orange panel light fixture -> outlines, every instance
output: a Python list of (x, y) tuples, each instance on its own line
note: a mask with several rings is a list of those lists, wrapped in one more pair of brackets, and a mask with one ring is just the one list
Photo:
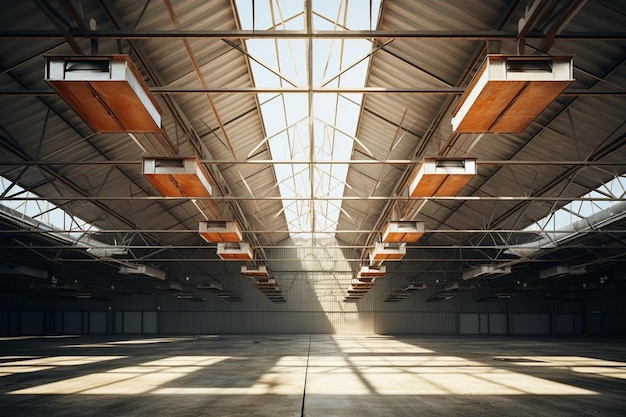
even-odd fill
[(149, 181), (153, 184), (160, 194), (166, 197), (212, 197), (212, 187), (209, 175), (204, 168), (195, 157), (171, 157), (157, 158), (147, 157), (143, 159), (143, 173)]
[(384, 277), (386, 273), (386, 266), (368, 266), (364, 265), (366, 266), (361, 266), (356, 276), (357, 279), (368, 278), (377, 278)]
[(269, 272), (268, 271), (267, 266), (263, 265), (259, 265), (259, 266), (252, 267), (246, 266), (241, 266), (241, 273), (246, 276), (260, 278), (260, 277), (265, 278), (269, 278), (270, 276)]
[(409, 187), (409, 195), (412, 197), (440, 197), (455, 196), (471, 179), (476, 173), (476, 160), (471, 158), (465, 159), (437, 158), (424, 158), (417, 168)]
[(573, 56), (552, 56), (488, 55), (470, 83), (453, 113), (452, 128), (455, 133), (520, 133), (553, 101), (573, 82)]
[(394, 261), (402, 259), (406, 253), (406, 245), (403, 243), (390, 243), (376, 242), (374, 247), (369, 253), (371, 261)]
[(110, 133), (157, 133), (161, 131), (161, 110), (136, 68), (127, 55), (57, 56), (46, 56), (45, 80), (95, 132)]
[(237, 221), (201, 221), (199, 224), (199, 233), (204, 240), (210, 243), (225, 242), (242, 242), (242, 232)]
[(413, 243), (418, 241), (424, 233), (425, 227), (424, 222), (420, 221), (391, 221), (386, 226), (382, 234), (382, 242), (389, 243)]
[(249, 244), (245, 242), (239, 243), (217, 243), (217, 254), (221, 259), (226, 260), (231, 260), (250, 261), (254, 258), (252, 249)]

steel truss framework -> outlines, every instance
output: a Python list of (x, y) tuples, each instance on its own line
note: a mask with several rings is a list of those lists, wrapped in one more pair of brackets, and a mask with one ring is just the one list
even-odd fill
[[(56, 207), (67, 210), (60, 225), (51, 231), (34, 225), (15, 227), (16, 219), (4, 219), (0, 237), (7, 236), (0, 249), (42, 258), (52, 263), (100, 263), (108, 267), (130, 262), (173, 263), (183, 261), (200, 264), (220, 262), (209, 254), (212, 245), (171, 242), (169, 235), (192, 236), (196, 231), (187, 227), (197, 214), (186, 211), (190, 199), (158, 196), (119, 188), (116, 193), (105, 193), (108, 174), (88, 185), (77, 176), (65, 175), (63, 171), (74, 166), (86, 170), (99, 166), (123, 176), (140, 189), (146, 189), (130, 172), (142, 162), (138, 158), (112, 159), (96, 144), (92, 145), (104, 160), (76, 159), (40, 154), (50, 132), (49, 118), (63, 119), (67, 130), (87, 141), (99, 139), (86, 131), (54, 101), (52, 92), (15, 74), (42, 54), (69, 48), (78, 54), (86, 53), (86, 40), (119, 41), (133, 56), (151, 84), (150, 91), (161, 98), (180, 135), (166, 138), (171, 142), (182, 140), (210, 169), (220, 194), (212, 198), (243, 226), (261, 262), (289, 260), (280, 256), (268, 257), (267, 251), (308, 247), (287, 242), (273, 243), (271, 236), (288, 235), (289, 226), (263, 228), (252, 217), (278, 216), (277, 211), (252, 213), (247, 202), (256, 205), (287, 200), (294, 204), (335, 203), (350, 216), (346, 203), (361, 202), (379, 203), (374, 224), (367, 228), (357, 220), (352, 228), (344, 226), (339, 232), (367, 237), (327, 247), (352, 251), (346, 262), (361, 263), (386, 222), (401, 213), (403, 217), (428, 219), (425, 242), (408, 247), (414, 252), (405, 258), (406, 263), (446, 263), (432, 269), (451, 276), (468, 266), (485, 262), (512, 265), (555, 262), (557, 248), (582, 265), (594, 266), (625, 261), (618, 251), (626, 245), (621, 223), (585, 232), (585, 241), (580, 237), (526, 259), (516, 259), (503, 253), (520, 238), (536, 234), (515, 226), (516, 220), (534, 216), (535, 206), (549, 205), (548, 217), (570, 202), (624, 202), (624, 193), (607, 192), (593, 197), (570, 196), (568, 187), (595, 189), (577, 178), (581, 172), (597, 171), (598, 184), (614, 176), (625, 190), (622, 176), (626, 163), (617, 159), (626, 142), (623, 129), (609, 132), (579, 159), (517, 159), (542, 131), (560, 132), (552, 123), (567, 116), (581, 98), (622, 98), (626, 93), (623, 83), (611, 81), (623, 72), (624, 56), (584, 87), (570, 87), (563, 93), (564, 104), (541, 120), (541, 127), (507, 159), (484, 159), (477, 162), (487, 173), (477, 180), (472, 193), (450, 197), (409, 198), (404, 194), (413, 169), (438, 141), (438, 157), (467, 153), (484, 142), (482, 134), (440, 136), (449, 108), (464, 89), (478, 58), (495, 42), (520, 42), (548, 53), (551, 43), (574, 44), (581, 41), (595, 43), (614, 42), (624, 45), (626, 33), (613, 31), (538, 31), (530, 29), (523, 33), (502, 30), (509, 13), (505, 13), (498, 30), (451, 31), (395, 30), (316, 30), (313, 25), (314, 9), (303, 2), (303, 30), (203, 30), (182, 28), (175, 9), (165, 1), (168, 18), (173, 30), (131, 30), (110, 1), (99, 0), (98, 7), (116, 29), (89, 29), (74, 1), (63, 1), (61, 9), (46, 1), (35, 1), (37, 6), (56, 29), (0, 29), (0, 41), (24, 40), (52, 42), (53, 46), (1, 69), (6, 83), (0, 86), (0, 96), (33, 99), (46, 110), (37, 144), (26, 149), (2, 119), (0, 146), (3, 150), (0, 167), (7, 177), (0, 201), (16, 204), (14, 211), (38, 204), (39, 212), (28, 216), (34, 219), (51, 216)], [(319, 148), (310, 143), (311, 159), (279, 160), (256, 156), (254, 151), (267, 149), (268, 135), (258, 131), (253, 151), (244, 158), (237, 157), (236, 140), (229, 137), (231, 120), (224, 119), (214, 97), (224, 94), (255, 97), (260, 94), (323, 94), (362, 94), (373, 97), (437, 96), (447, 100), (430, 119), (428, 129), (418, 132), (402, 120), (393, 122), (398, 132), (420, 139), (406, 158), (375, 157), (369, 143), (361, 143), (359, 159), (339, 160), (317, 157), (332, 140), (332, 135), (325, 136), (326, 144)], [(372, 41), (372, 51), (366, 58), (389, 55), (395, 40), (477, 42), (481, 45), (458, 82), (437, 82), (434, 87), (388, 86), (343, 87), (315, 86), (311, 81), (314, 66), (309, 54), (313, 40), (366, 39)], [(400, 170), (400, 179), (393, 188), (381, 196), (348, 180), (344, 182), (358, 191), (340, 197), (318, 196), (313, 192), (288, 198), (251, 189), (249, 193), (234, 192), (235, 185), (221, 173), (235, 169), (297, 164), (347, 165), (355, 171), (370, 165)], [(292, 82), (289, 76), (275, 70), (283, 85), (274, 87), (212, 85), (205, 80), (191, 43), (200, 39), (224, 43), (249, 65), (253, 62), (272, 67), (248, 52), (244, 39), (297, 40), (308, 42), (305, 83)], [(199, 83), (193, 87), (177, 87), (176, 82), (166, 81), (141, 43), (150, 40), (182, 43)], [(211, 115), (210, 132), (219, 137), (231, 155), (214, 157), (207, 147), (207, 136), (201, 136), (177, 98), (201, 96)], [(72, 233), (102, 239), (103, 246), (118, 245), (129, 252), (126, 258), (66, 255), (81, 251), (75, 245), (80, 239)], [(456, 211), (471, 203), (486, 203), (493, 212), (483, 227), (449, 227)], [(515, 177), (516, 168), (557, 167), (550, 182), (525, 189), (525, 183)], [(139, 227), (134, 217), (147, 203), (158, 205), (167, 219), (167, 228)], [(106, 229), (83, 222), (72, 210), (83, 203), (98, 211), (110, 226)], [(482, 186), (496, 180), (506, 170), (511, 170), (513, 179), (498, 196), (481, 193)], [(72, 238), (64, 243), (52, 240), (37, 241), (37, 237), (58, 233)], [(22, 180), (35, 170), (41, 180), (26, 185)], [(111, 203), (138, 205), (122, 214)], [(366, 108), (360, 116), (383, 120), (382, 116)], [(396, 274), (414, 277), (415, 272), (398, 267)], [(542, 228), (541, 234), (576, 230)], [(383, 174), (374, 179), (376, 189), (384, 184)], [(39, 196), (37, 191), (47, 185), (52, 192)], [(591, 73), (578, 65), (576, 71), (586, 77)], [(305, 232), (334, 233), (313, 227)], [(571, 19), (577, 12), (573, 9), (561, 17)], [(427, 208), (435, 206), (447, 214), (434, 213)], [(584, 138), (574, 137), (576, 146), (583, 146)], [(495, 209), (504, 203), (509, 208), (501, 213)], [(436, 252), (424, 258), (413, 253)], [(11, 192), (19, 184), (23, 191)], [(309, 131), (302, 135), (312, 141)], [(66, 144), (67, 151), (76, 145)], [(313, 240), (309, 247), (318, 248)]]

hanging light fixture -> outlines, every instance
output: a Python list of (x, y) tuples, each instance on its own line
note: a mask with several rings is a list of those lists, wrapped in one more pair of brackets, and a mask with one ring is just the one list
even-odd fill
[(488, 55), (465, 91), (453, 113), (452, 124), (454, 133), (520, 133), (553, 101), (573, 82), (573, 56), (550, 56)]

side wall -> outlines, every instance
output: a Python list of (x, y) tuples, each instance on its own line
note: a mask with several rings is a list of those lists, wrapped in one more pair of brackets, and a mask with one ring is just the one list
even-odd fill
[(355, 304), (319, 302), (316, 294), (309, 294), (294, 284), (287, 296), (287, 303), (271, 304), (251, 286), (241, 289), (243, 302), (225, 302), (210, 294), (201, 302), (191, 302), (177, 299), (172, 293), (158, 291), (152, 294), (115, 296), (109, 301), (53, 299), (46, 295), (0, 294), (0, 335), (70, 334), (226, 334), (249, 333), (317, 333), (358, 334), (469, 334), (518, 335), (626, 335), (626, 313), (622, 296), (605, 294), (591, 302), (565, 302), (543, 299), (542, 294), (523, 294), (510, 299), (488, 302), (475, 302), (476, 294), (472, 292), (460, 294), (451, 300), (434, 303), (425, 301), (426, 294), (416, 294), (399, 303), (384, 303), (385, 292), (374, 289), (361, 301)]

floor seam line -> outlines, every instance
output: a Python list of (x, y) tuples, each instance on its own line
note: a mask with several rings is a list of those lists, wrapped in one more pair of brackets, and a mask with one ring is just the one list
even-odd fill
[(306, 388), (308, 373), (309, 363), (311, 348), (312, 339), (312, 335), (310, 333), (309, 338), (309, 342), (306, 362), (305, 369), (304, 381), (303, 386), (303, 390), (301, 406), (301, 412), (300, 417), (304, 417), (305, 404), (306, 392)]

